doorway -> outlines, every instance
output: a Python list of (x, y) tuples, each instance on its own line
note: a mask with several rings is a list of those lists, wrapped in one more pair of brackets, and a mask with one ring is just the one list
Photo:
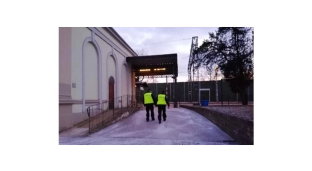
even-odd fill
[(109, 79), (109, 109), (113, 109), (114, 107), (114, 84), (115, 82), (113, 77), (111, 76)]

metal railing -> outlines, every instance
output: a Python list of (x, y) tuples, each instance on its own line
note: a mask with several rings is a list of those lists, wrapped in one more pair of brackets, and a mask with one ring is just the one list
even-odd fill
[(107, 100), (102, 103), (91, 105), (87, 108), (88, 120), (89, 133), (92, 133), (101, 129), (109, 125), (110, 125), (120, 119), (135, 112), (135, 111), (139, 110), (140, 104), (136, 102), (138, 101), (138, 97), (133, 95), (125, 95), (109, 100)]

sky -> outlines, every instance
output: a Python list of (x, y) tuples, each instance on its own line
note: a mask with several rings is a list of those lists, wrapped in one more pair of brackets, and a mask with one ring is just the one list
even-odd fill
[[(118, 33), (128, 44), (135, 52), (143, 50), (149, 55), (156, 55), (163, 54), (178, 53), (178, 82), (182, 82), (187, 81), (188, 77), (187, 71), (190, 52), (191, 46), (192, 37), (198, 36), (198, 46), (200, 46), (204, 40), (209, 38), (208, 33), (217, 31), (217, 27), (113, 27)], [(165, 78), (158, 78), (156, 82), (165, 82)], [(171, 78), (168, 82), (172, 81)]]

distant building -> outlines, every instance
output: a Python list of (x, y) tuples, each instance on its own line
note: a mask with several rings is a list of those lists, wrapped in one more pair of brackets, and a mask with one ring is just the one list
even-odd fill
[[(90, 27), (86, 28), (78, 27), (61, 27), (59, 30), (59, 131), (64, 130), (88, 118), (86, 110), (89, 104), (104, 103), (111, 99), (131, 94), (135, 94), (135, 77), (130, 68), (126, 62), (126, 57), (137, 56), (133, 49), (127, 44), (113, 28), (109, 27)], [(115, 102), (114, 106), (105, 106), (108, 108), (120, 105), (127, 105)]]

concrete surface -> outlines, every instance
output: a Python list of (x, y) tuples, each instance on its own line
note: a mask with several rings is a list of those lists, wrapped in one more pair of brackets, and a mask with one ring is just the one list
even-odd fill
[(167, 109), (167, 120), (159, 124), (157, 119), (158, 109), (154, 108), (155, 115), (155, 121), (146, 122), (145, 110), (141, 110), (126, 118), (87, 137), (73, 137), (59, 136), (59, 145), (225, 145), (236, 144), (232, 138), (211, 122), (196, 112), (183, 108), (173, 108)]
[(80, 137), (85, 136), (89, 133), (89, 129), (87, 128), (77, 128), (75, 127), (69, 130), (67, 130), (59, 134), (59, 137)]

